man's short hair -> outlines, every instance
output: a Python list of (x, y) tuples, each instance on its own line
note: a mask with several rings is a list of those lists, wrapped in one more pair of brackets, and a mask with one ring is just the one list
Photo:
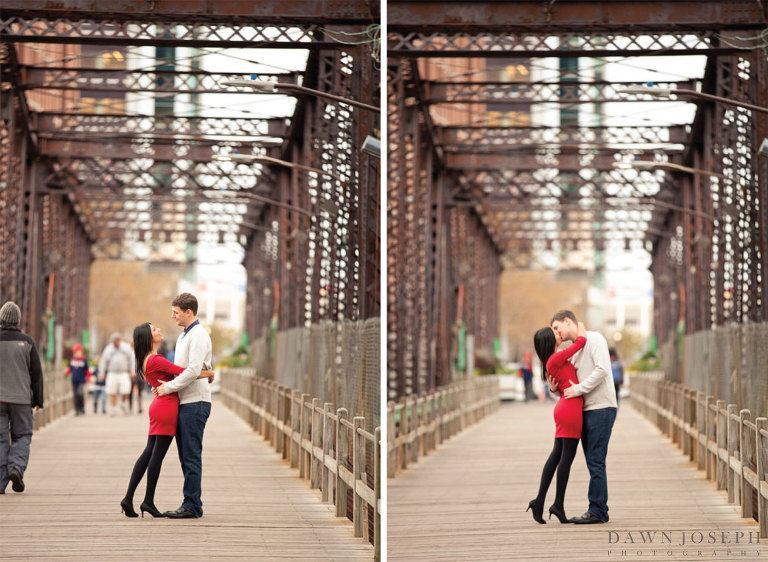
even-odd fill
[(196, 317), (198, 309), (198, 302), (195, 296), (189, 293), (182, 293), (175, 298), (172, 303), (172, 306), (177, 306), (183, 311), (191, 310)]
[(572, 311), (568, 310), (561, 310), (554, 315), (550, 323), (550, 327), (555, 321), (562, 321), (567, 318), (571, 320), (577, 324), (577, 320), (575, 315)]

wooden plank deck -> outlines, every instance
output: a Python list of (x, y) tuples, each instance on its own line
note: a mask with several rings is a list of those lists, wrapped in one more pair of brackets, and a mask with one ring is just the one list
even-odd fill
[[(758, 543), (758, 525), (754, 520), (741, 518), (739, 506), (728, 504), (726, 492), (717, 491), (699, 470), (648, 421), (624, 401), (619, 411), (610, 444), (608, 462), (610, 522), (602, 525), (562, 525), (554, 518), (545, 525), (536, 524), (524, 509), (537, 492), (541, 470), (554, 442), (553, 403), (504, 404), (499, 411), (457, 436), (388, 481), (388, 560), (618, 560), (745, 560), (768, 559), (768, 539)], [(568, 516), (581, 515), (587, 508), (588, 471), (580, 447), (571, 472), (565, 505)], [(545, 506), (554, 501), (554, 480)], [(657, 531), (656, 535), (642, 535), (639, 531)]]
[[(110, 418), (102, 415), (65, 416), (33, 435), (30, 463), (25, 475), (26, 491), (18, 495), (8, 487), (5, 495), (0, 495), (0, 560), (178, 560), (185, 559), (309, 560), (372, 561), (374, 547), (355, 537), (351, 522), (335, 517), (332, 505), (323, 505), (318, 491), (312, 491), (264, 441), (222, 404), (214, 402), (204, 439), (203, 478), (204, 517), (197, 520), (129, 519), (120, 513), (119, 501), (123, 497), (134, 462), (146, 443), (147, 421), (146, 414)], [(156, 496), (156, 504), (161, 510), (174, 509), (182, 502), (182, 475), (174, 443), (164, 461)], [(144, 480), (137, 491), (134, 505), (137, 510), (144, 494)]]

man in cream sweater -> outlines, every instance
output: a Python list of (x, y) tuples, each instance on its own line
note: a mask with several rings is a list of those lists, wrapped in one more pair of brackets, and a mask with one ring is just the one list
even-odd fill
[(208, 379), (197, 379), (204, 365), (209, 369), (212, 361), (212, 343), (209, 335), (196, 318), (198, 307), (197, 299), (191, 293), (182, 293), (172, 301), (172, 317), (184, 331), (176, 342), (174, 363), (186, 369), (173, 380), (162, 384), (157, 389), (157, 395), (162, 395), (177, 392), (180, 400), (179, 413), (176, 435), (176, 441), (184, 478), (183, 503), (177, 510), (165, 512), (165, 516), (172, 518), (198, 518), (203, 516), (201, 496), (202, 460), (202, 445), (204, 429), (211, 410), (211, 393)]
[[(583, 424), (581, 440), (590, 476), (588, 492), (589, 508), (582, 516), (571, 519), (573, 523), (584, 524), (601, 523), (609, 521), (607, 501), (608, 497), (606, 463), (608, 445), (617, 411), (617, 405), (608, 346), (604, 337), (600, 333), (587, 331), (587, 345), (575, 354), (570, 360), (576, 369), (578, 383), (564, 390), (565, 399), (584, 395)], [(578, 323), (572, 311), (564, 310), (555, 314), (551, 322), (552, 329), (565, 341), (575, 341), (578, 331)], [(556, 391), (557, 387), (555, 381), (550, 379), (550, 390)]]

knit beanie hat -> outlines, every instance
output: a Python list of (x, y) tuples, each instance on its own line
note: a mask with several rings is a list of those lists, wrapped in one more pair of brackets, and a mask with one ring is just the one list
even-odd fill
[(18, 325), (20, 318), (20, 310), (17, 304), (11, 301), (7, 301), (0, 309), (0, 323), (4, 324), (13, 325)]

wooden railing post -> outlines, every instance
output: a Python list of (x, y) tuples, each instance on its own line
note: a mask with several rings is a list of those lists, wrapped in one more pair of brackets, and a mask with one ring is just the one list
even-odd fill
[(696, 446), (697, 466), (698, 470), (706, 470), (706, 424), (707, 420), (706, 409), (706, 397), (704, 393), (700, 391), (696, 393)]
[(716, 481), (717, 489), (720, 490), (727, 488), (727, 462), (723, 458), (727, 453), (727, 417), (726, 404), (724, 400), (718, 400), (716, 403), (717, 408), (716, 435), (717, 446), (716, 453), (717, 458), (716, 469)]
[(741, 458), (738, 451), (739, 441), (739, 426), (740, 420), (737, 413), (737, 407), (734, 403), (727, 406), (727, 479), (728, 503), (734, 503), (740, 496), (738, 490), (740, 483), (740, 478), (741, 474), (737, 475), (732, 465), (732, 459)]
[(356, 417), (352, 420), (354, 425), (353, 434), (353, 513), (354, 533), (356, 537), (363, 537), (363, 502), (362, 498), (357, 491), (358, 483), (362, 482), (365, 474), (366, 457), (365, 452), (365, 438), (360, 434), (359, 430), (364, 428), (365, 421), (365, 417)]
[(331, 457), (331, 453), (334, 443), (333, 422), (332, 418), (333, 408), (333, 403), (324, 403), (323, 412), (323, 420), (322, 443), (323, 450), (322, 467), (322, 488), (321, 497), (324, 503), (330, 502), (332, 498), (331, 492), (333, 484), (331, 471), (326, 464), (326, 459)]
[(746, 476), (745, 472), (750, 463), (749, 453), (752, 448), (750, 441), (750, 430), (745, 423), (751, 420), (751, 412), (747, 409), (740, 410), (740, 441), (741, 473), (741, 497), (742, 517), (747, 518), (751, 518), (753, 514), (751, 492), (752, 488)]
[(387, 434), (386, 455), (388, 460), (387, 467), (387, 477), (392, 479), (395, 475), (396, 467), (395, 465), (396, 461), (395, 438), (396, 438), (395, 431), (396, 426), (395, 421), (395, 402), (389, 401), (387, 405)]
[(312, 411), (311, 416), (312, 422), (311, 426), (310, 487), (314, 489), (320, 488), (323, 471), (322, 458), (323, 460), (323, 443), (322, 439), (323, 435), (323, 411), (321, 408), (321, 400), (318, 398), (312, 398)]
[(300, 432), (299, 455), (299, 478), (306, 479), (309, 475), (309, 469), (308, 454), (306, 448), (306, 444), (309, 440), (310, 432), (310, 418), (308, 409), (306, 403), (309, 398), (309, 394), (303, 392), (300, 397)]
[(768, 537), (768, 499), (766, 496), (768, 469), (768, 418), (760, 417), (755, 420), (756, 428), (756, 447), (755, 451), (757, 460), (757, 497), (758, 501), (757, 510), (757, 515), (760, 531), (760, 537), (764, 539)]
[(375, 550), (374, 557), (376, 561), (381, 560), (381, 471), (381, 451), (383, 444), (381, 441), (381, 427), (377, 427), (375, 432), (374, 453), (374, 487), (376, 502), (373, 507), (374, 515), (374, 546)]
[(408, 397), (402, 397), (402, 407), (400, 415), (400, 425), (402, 438), (401, 459), (401, 468), (406, 469), (409, 461), (408, 446), (408, 442), (410, 438), (410, 424), (408, 418)]
[(337, 517), (347, 517), (347, 490), (348, 488), (341, 475), (341, 468), (346, 464), (349, 454), (349, 433), (343, 422), (344, 420), (348, 420), (348, 411), (344, 408), (339, 408), (337, 412), (336, 438), (337, 450), (336, 476), (336, 495), (335, 499), (336, 513)]
[(713, 461), (713, 455), (711, 451), (712, 443), (716, 444), (715, 433), (715, 414), (712, 408), (715, 401), (713, 396), (707, 396), (706, 399), (706, 476), (708, 480), (712, 480), (715, 475), (715, 464)]
[(300, 391), (294, 389), (291, 393), (291, 431), (290, 464), (291, 468), (298, 468), (299, 464), (300, 446), (301, 432), (300, 434), (301, 412), (301, 395)]
[(278, 385), (277, 390), (277, 409), (276, 413), (277, 417), (277, 421), (276, 425), (278, 428), (278, 433), (275, 445), (276, 451), (284, 457), (285, 456), (284, 447), (284, 432), (281, 430), (282, 422), (284, 418), (284, 408), (285, 406), (283, 398), (285, 387), (282, 385)]

